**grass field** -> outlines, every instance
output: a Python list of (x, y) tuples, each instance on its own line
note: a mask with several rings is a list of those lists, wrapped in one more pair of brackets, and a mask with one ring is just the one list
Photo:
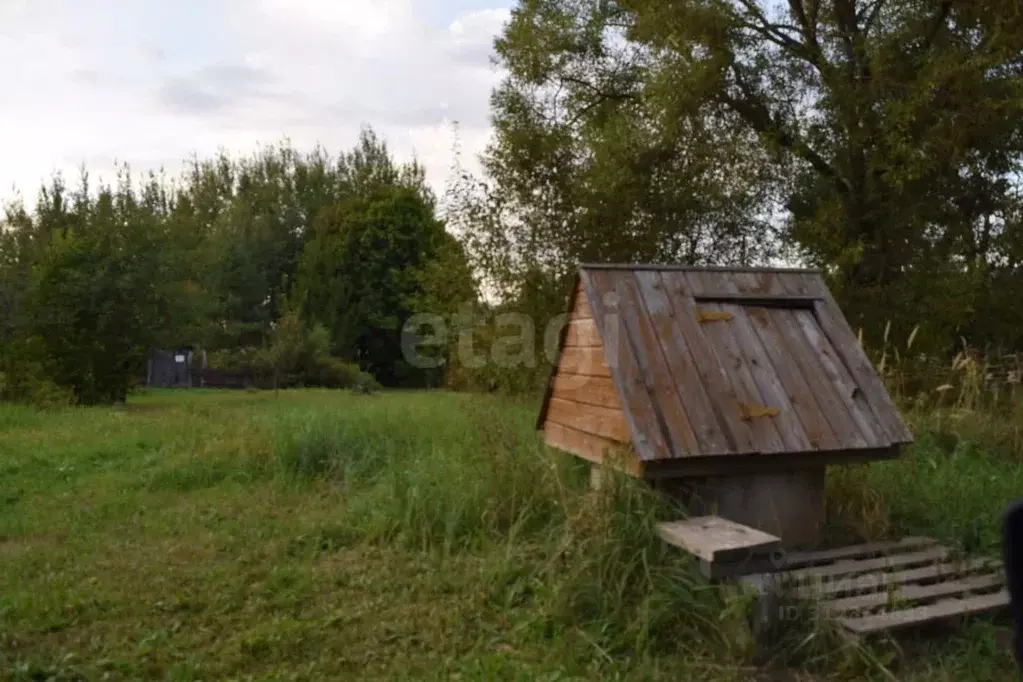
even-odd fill
[[(900, 656), (890, 642), (852, 651), (817, 627), (796, 631), (774, 660), (754, 664), (740, 621), (741, 602), (727, 602), (699, 579), (690, 561), (653, 538), (652, 523), (678, 513), (637, 486), (621, 480), (601, 497), (587, 491), (587, 470), (576, 461), (543, 448), (532, 428), (536, 406), (485, 397), (440, 393), (358, 395), (325, 391), (267, 393), (183, 392), (138, 395), (123, 409), (73, 409), (50, 412), (0, 405), (0, 672), (9, 680), (333, 680), (337, 679), (512, 680), (784, 680), (813, 679), (1002, 680), (1013, 676), (1005, 624), (979, 620), (938, 639), (899, 642)], [(831, 534), (842, 539), (925, 532), (977, 552), (998, 552), (998, 519), (1007, 502), (1023, 492), (1023, 473), (1010, 440), (984, 440), (966, 428), (975, 421), (928, 418), (915, 424), (919, 442), (901, 461), (836, 472), (830, 479)]]

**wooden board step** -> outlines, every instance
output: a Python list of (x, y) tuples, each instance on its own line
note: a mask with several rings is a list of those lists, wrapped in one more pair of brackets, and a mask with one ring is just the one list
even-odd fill
[(786, 554), (785, 563), (786, 570), (795, 569), (811, 566), (817, 566), (842, 560), (874, 558), (899, 552), (930, 547), (937, 544), (934, 539), (923, 537), (909, 537), (894, 541), (874, 542), (832, 549), (804, 552), (794, 552)]
[(974, 560), (963, 562), (943, 562), (899, 571), (870, 573), (841, 580), (821, 581), (789, 590), (798, 599), (834, 599), (845, 596), (870, 594), (877, 591), (888, 591), (902, 585), (913, 584), (927, 584), (947, 580), (952, 580), (974, 574), (993, 571), (1001, 571), (1001, 563), (993, 560)]
[(907, 538), (896, 542), (874, 543), (818, 552), (808, 552), (786, 557), (782, 570), (757, 576), (757, 583), (766, 585), (786, 599), (810, 604), (815, 613), (834, 619), (855, 636), (897, 630), (995, 611), (1007, 607), (1009, 603), (1002, 563), (994, 559), (957, 560), (952, 551), (927, 538)]
[(979, 615), (1007, 608), (1010, 604), (1008, 592), (1003, 589), (995, 593), (943, 600), (922, 606), (865, 616), (844, 618), (839, 621), (845, 628), (859, 636), (885, 631), (891, 631), (973, 615)]
[(770, 563), (772, 554), (781, 551), (781, 539), (756, 529), (715, 516), (702, 516), (679, 521), (661, 523), (656, 526), (657, 533), (665, 542), (680, 548), (700, 559), (702, 572), (710, 579), (740, 573), (743, 565), (757, 565), (762, 570)]

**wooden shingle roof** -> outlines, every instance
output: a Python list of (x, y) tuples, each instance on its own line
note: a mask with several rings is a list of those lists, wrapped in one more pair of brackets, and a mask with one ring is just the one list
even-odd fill
[(558, 363), (538, 423), (545, 424), (558, 374), (586, 372), (569, 366), (593, 348), (575, 348), (572, 340), (587, 330), (600, 340), (607, 371), (617, 391), (634, 452), (643, 463), (697, 457), (890, 452), (913, 438), (817, 270), (699, 268), (633, 265), (583, 265), (579, 270), (577, 292), (593, 312), (591, 326), (568, 330), (562, 337)]

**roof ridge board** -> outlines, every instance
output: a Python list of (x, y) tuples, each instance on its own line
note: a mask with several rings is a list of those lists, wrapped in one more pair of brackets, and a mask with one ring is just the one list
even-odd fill
[(579, 263), (578, 270), (660, 270), (706, 272), (761, 273), (822, 274), (822, 270), (813, 268), (782, 268), (762, 267), (692, 266), (673, 264), (630, 264), (608, 263)]

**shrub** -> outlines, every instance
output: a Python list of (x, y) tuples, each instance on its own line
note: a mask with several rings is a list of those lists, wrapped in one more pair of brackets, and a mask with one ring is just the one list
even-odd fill
[(0, 349), (0, 402), (15, 402), (46, 409), (71, 405), (76, 402), (74, 392), (69, 388), (59, 386), (46, 376), (43, 364), (36, 359), (35, 349), (31, 341), (12, 343)]
[(313, 362), (304, 374), (305, 384), (311, 386), (326, 388), (347, 388), (356, 386), (362, 373), (356, 365), (329, 356), (319, 358)]
[(329, 335), (323, 327), (303, 328), (296, 314), (286, 313), (277, 325), (271, 345), (265, 348), (244, 348), (212, 352), (207, 356), (210, 368), (248, 374), (257, 385), (268, 387), (276, 385), (282, 388), (309, 387), (340, 389), (378, 386), (374, 378), (361, 370), (358, 366), (331, 355), (329, 351)]

